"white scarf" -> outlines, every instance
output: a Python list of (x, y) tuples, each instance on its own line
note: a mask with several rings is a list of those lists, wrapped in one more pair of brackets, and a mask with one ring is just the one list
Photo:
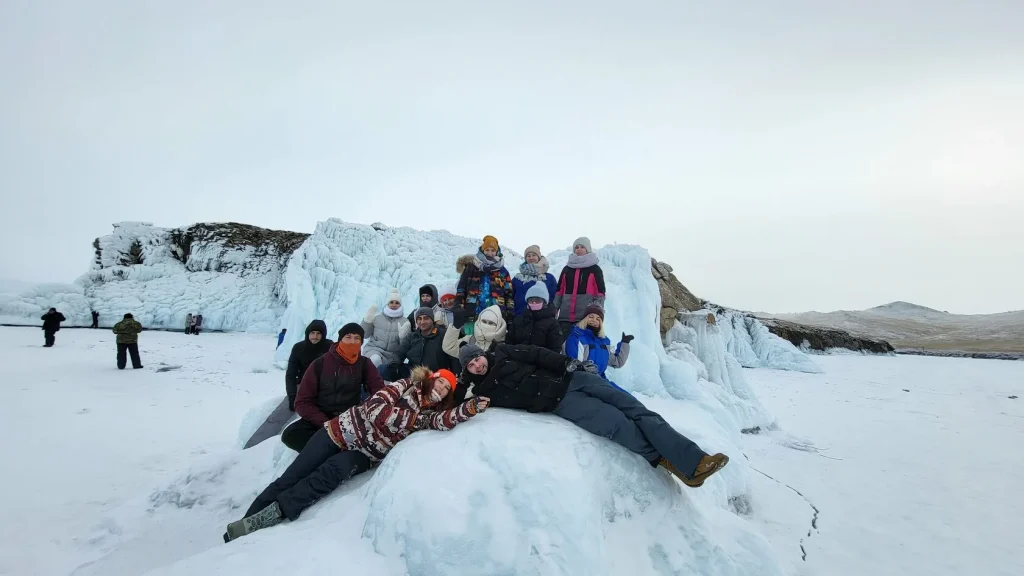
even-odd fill
[(387, 317), (392, 318), (399, 318), (404, 316), (404, 310), (401, 305), (397, 310), (393, 310), (388, 306), (386, 304), (383, 310), (383, 314)]

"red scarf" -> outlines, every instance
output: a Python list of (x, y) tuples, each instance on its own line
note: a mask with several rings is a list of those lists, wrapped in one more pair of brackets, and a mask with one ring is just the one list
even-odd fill
[(339, 342), (336, 347), (336, 350), (341, 357), (349, 364), (355, 364), (359, 358), (361, 353), (361, 344), (347, 343)]

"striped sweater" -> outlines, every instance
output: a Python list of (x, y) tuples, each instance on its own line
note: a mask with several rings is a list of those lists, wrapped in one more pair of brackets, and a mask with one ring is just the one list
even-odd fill
[(384, 388), (371, 396), (363, 403), (348, 410), (324, 424), (332, 440), (343, 450), (355, 450), (364, 454), (373, 462), (380, 462), (396, 444), (413, 432), (424, 429), (447, 431), (453, 429), (458, 423), (465, 422), (476, 413), (474, 402), (465, 402), (454, 408), (442, 412), (422, 408), (422, 391), (410, 378), (386, 384)]

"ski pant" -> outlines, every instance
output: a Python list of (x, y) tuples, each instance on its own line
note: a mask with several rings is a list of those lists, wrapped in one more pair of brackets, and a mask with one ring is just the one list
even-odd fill
[(188, 335), (191, 334), (192, 328), (191, 326), (186, 325), (184, 332), (184, 334)]
[(92, 322), (92, 325), (91, 323), (90, 328), (94, 328), (92, 329), (98, 328), (98, 319), (94, 319)]
[(631, 395), (613, 387), (598, 375), (582, 372), (575, 372), (565, 395), (553, 413), (596, 435), (607, 438), (640, 455), (654, 466), (663, 457), (685, 474), (692, 474), (701, 459), (706, 453), (692, 441), (677, 432), (658, 414), (648, 409)]
[(137, 369), (142, 368), (142, 366), (137, 343), (117, 343), (117, 365), (118, 369), (125, 369), (127, 361), (126, 353), (130, 353), (133, 369)]
[(281, 476), (267, 487), (255, 500), (245, 513), (246, 517), (258, 512), (277, 501), (284, 516), (291, 520), (297, 519), (301, 512), (329, 494), (341, 484), (351, 478), (370, 469), (372, 463), (363, 453), (353, 450), (341, 451), (330, 437), (326, 429), (321, 428), (310, 440), (306, 446)]
[(297, 452), (301, 452), (310, 440), (318, 431), (323, 428), (305, 420), (299, 419), (284, 429), (281, 434), (281, 441), (288, 447)]
[(52, 347), (55, 343), (55, 331), (44, 330), (45, 347)]

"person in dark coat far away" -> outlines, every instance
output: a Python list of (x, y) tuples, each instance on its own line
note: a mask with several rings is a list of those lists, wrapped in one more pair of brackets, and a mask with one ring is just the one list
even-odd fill
[(525, 309), (515, 317), (509, 325), (505, 343), (511, 345), (533, 345), (542, 347), (558, 353), (562, 346), (562, 336), (559, 324), (553, 307), (549, 305), (549, 289), (544, 283), (539, 282), (532, 285), (527, 291), (523, 299), (526, 305)]
[(318, 358), (327, 352), (330, 348), (334, 346), (334, 342), (326, 338), (327, 328), (323, 320), (315, 319), (305, 328), (305, 339), (293, 345), (289, 358), (286, 373), (286, 393), (288, 398), (290, 411), (295, 411), (294, 405), (298, 388), (307, 368)]
[(314, 361), (306, 371), (299, 386), (294, 408), (301, 418), (282, 431), (282, 442), (299, 453), (314, 435), (324, 427), (324, 423), (347, 411), (383, 388), (384, 382), (377, 369), (368, 358), (361, 355), (361, 350), (364, 331), (357, 323), (348, 323), (339, 331), (339, 342), (324, 355)]
[(92, 323), (90, 327), (90, 328), (94, 328), (92, 329), (98, 328), (98, 324), (99, 314), (97, 311), (93, 310), (91, 311)]
[(117, 356), (117, 366), (119, 370), (123, 370), (126, 366), (127, 362), (126, 353), (130, 353), (133, 369), (139, 369), (143, 368), (140, 357), (138, 347), (138, 336), (142, 329), (141, 324), (134, 319), (132, 313), (126, 313), (122, 321), (120, 321), (113, 326), (112, 331), (116, 334)]
[(480, 395), (490, 397), (492, 407), (526, 410), (530, 412), (550, 412), (596, 435), (604, 437), (640, 455), (653, 466), (662, 466), (688, 486), (697, 487), (728, 463), (728, 457), (723, 454), (709, 455), (693, 442), (673, 429), (660, 415), (648, 409), (631, 395), (613, 387), (596, 373), (596, 366), (591, 362), (580, 362), (540, 347), (501, 345), (491, 354), (486, 354), (478, 346), (467, 345), (459, 352), (464, 371), (453, 400), (460, 403), (464, 398)]
[(60, 330), (60, 323), (66, 320), (65, 316), (54, 308), (50, 308), (48, 312), (41, 316), (43, 323), (42, 329), (44, 333), (45, 342), (44, 347), (52, 347), (55, 343), (55, 333)]

